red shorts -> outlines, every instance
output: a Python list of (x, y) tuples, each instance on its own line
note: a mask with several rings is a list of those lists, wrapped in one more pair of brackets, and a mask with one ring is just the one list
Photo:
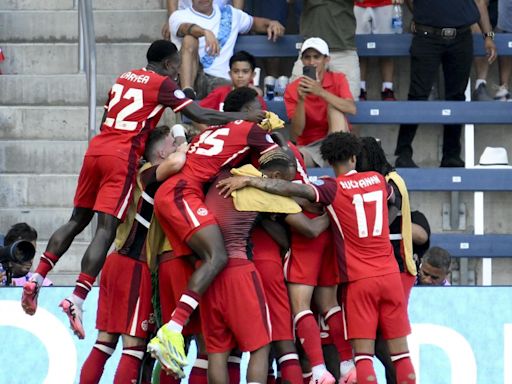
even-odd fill
[(210, 212), (204, 202), (205, 197), (202, 183), (192, 182), (182, 178), (179, 174), (168, 179), (157, 191), (155, 197), (155, 214), (173, 249), (175, 256), (180, 256), (192, 254), (192, 250), (188, 247), (187, 242), (192, 235), (199, 230), (208, 225), (217, 224), (215, 217)]
[(404, 291), (406, 307), (408, 307), (409, 300), (411, 291), (416, 281), (417, 277), (407, 272), (402, 272), (401, 274), (400, 272), (402, 283), (403, 289)]
[(151, 301), (152, 297), (151, 274), (146, 263), (114, 252), (108, 256), (101, 274), (96, 325), (98, 330), (116, 334), (123, 334), (146, 339), (154, 329), (153, 307)]
[(242, 351), (254, 351), (270, 343), (271, 339), (271, 327), (269, 321), (265, 295), (259, 275), (253, 263), (244, 259), (230, 259), (227, 266), (216, 278), (202, 297), (201, 304), (201, 319), (206, 348), (208, 353), (222, 353), (231, 350), (237, 346)]
[(285, 277), (287, 282), (307, 285), (312, 286), (332, 286), (336, 285), (340, 282), (339, 269), (337, 266), (337, 259), (332, 238), (332, 231), (329, 229), (322, 233), (316, 238), (312, 239), (293, 233), (291, 240), (291, 253), (285, 257)]
[(136, 162), (130, 162), (115, 156), (101, 155), (103, 156), (85, 156), (79, 176), (77, 188), (75, 193), (74, 202), (74, 207), (86, 208), (109, 214), (118, 218), (124, 220), (131, 198), (137, 171), (137, 167)]
[(377, 329), (381, 333), (384, 339), (393, 339), (407, 336), (411, 331), (401, 280), (399, 273), (393, 273), (385, 275), (357, 280), (343, 285), (344, 313), (346, 317), (347, 330), (346, 339), (376, 339)]
[[(187, 288), (188, 282), (195, 269), (194, 263), (183, 257), (169, 259), (160, 263), (158, 269), (160, 304), (162, 316), (162, 322), (165, 323), (169, 321), (178, 301), (183, 293)], [(189, 321), (184, 328), (183, 335), (195, 335), (201, 333), (200, 317), (196, 308)]]

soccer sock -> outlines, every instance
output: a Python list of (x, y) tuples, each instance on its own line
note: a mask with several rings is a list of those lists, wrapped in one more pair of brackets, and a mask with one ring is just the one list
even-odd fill
[(106, 362), (110, 357), (114, 351), (117, 343), (110, 343), (99, 341), (97, 340), (89, 355), (83, 364), (80, 376), (80, 384), (98, 384), (104, 371), (104, 366)]
[(312, 372), (302, 373), (302, 380), (303, 384), (309, 384), (313, 375), (313, 373)]
[(324, 363), (323, 355), (320, 338), (320, 330), (311, 310), (306, 310), (298, 313), (294, 318), (294, 326), (296, 330), (296, 336), (301, 343), (311, 365), (312, 366), (316, 366)]
[(241, 358), (240, 356), (230, 355), (228, 358), (228, 374), (230, 383), (239, 383), (240, 381), (240, 364)]
[(302, 380), (302, 372), (301, 367), (299, 361), (298, 354), (294, 353), (288, 353), (281, 356), (277, 359), (278, 366), (281, 372), (281, 381), (285, 383), (300, 383)]
[(190, 290), (186, 290), (182, 295), (172, 315), (171, 314), (171, 319), (167, 325), (170, 330), (178, 332), (181, 332), (185, 323), (186, 323), (197, 306), (199, 305), (200, 295), (195, 292)]
[(390, 356), (395, 368), (397, 383), (404, 384), (416, 384), (416, 378), (414, 368), (411, 361), (409, 352), (404, 352)]
[(374, 384), (377, 382), (376, 375), (373, 365), (373, 356), (366, 354), (358, 354), (356, 353), (355, 357), (357, 380), (358, 384)]
[(59, 257), (54, 254), (50, 252), (46, 251), (41, 255), (39, 263), (35, 271), (35, 274), (38, 274), (43, 277), (43, 279), (47, 276), (48, 272), (52, 270), (59, 259)]
[(129, 383), (136, 382), (138, 378), (139, 372), (142, 362), (144, 356), (145, 346), (136, 346), (134, 347), (129, 347), (123, 348), (123, 352), (116, 371), (114, 379), (114, 384), (124, 384)]
[(273, 371), (269, 370), (267, 378), (267, 384), (276, 384), (276, 378)]
[(95, 280), (95, 277), (89, 275), (84, 273), (80, 273), (78, 278), (76, 281), (75, 290), (74, 288), (73, 294), (79, 298), (83, 300), (85, 300), (88, 294), (91, 290)]
[(393, 83), (391, 82), (383, 82), (382, 85), (382, 91), (385, 91), (383, 90), (387, 89), (393, 90)]
[(159, 383), (162, 384), (179, 384), (181, 383), (181, 379), (176, 378), (172, 375), (168, 375), (163, 368), (162, 368), (160, 372), (159, 379)]
[(193, 365), (193, 367), (190, 373), (189, 380), (189, 384), (207, 384), (208, 380), (208, 356), (199, 353)]
[(344, 324), (343, 319), (342, 311), (340, 306), (336, 306), (331, 308), (328, 312), (323, 315), (325, 323), (329, 326), (329, 333), (338, 352), (341, 363), (341, 361), (351, 360), (353, 358), (352, 347), (348, 340), (345, 340), (343, 325)]

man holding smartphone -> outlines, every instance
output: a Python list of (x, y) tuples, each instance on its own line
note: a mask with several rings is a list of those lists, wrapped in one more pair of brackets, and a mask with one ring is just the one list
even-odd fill
[(301, 50), (301, 60), (304, 67), (303, 76), (290, 83), (285, 92), (284, 98), (287, 114), (291, 122), (291, 140), (295, 141), (304, 157), (306, 166), (310, 167), (325, 166), (319, 151), (322, 140), (330, 133), (349, 130), (349, 125), (344, 113), (355, 114), (356, 108), (345, 74), (328, 71), (328, 64), (330, 60), (328, 44), (319, 37), (313, 37), (304, 41)]

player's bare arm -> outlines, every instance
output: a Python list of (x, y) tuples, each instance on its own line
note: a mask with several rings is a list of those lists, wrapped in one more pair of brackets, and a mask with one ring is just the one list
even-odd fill
[(171, 154), (157, 167), (156, 172), (156, 178), (158, 182), (160, 182), (166, 179), (170, 176), (180, 171), (184, 165), (186, 161), (186, 154), (188, 150), (189, 146), (186, 142), (177, 147), (176, 152)]
[(329, 227), (330, 221), (326, 212), (320, 216), (311, 219), (302, 213), (288, 214), (285, 220), (287, 224), (288, 224), (295, 229), (302, 235), (309, 238), (316, 238)]
[(213, 125), (223, 124), (231, 121), (244, 120), (254, 122), (261, 122), (266, 116), (265, 111), (259, 110), (253, 110), (245, 112), (223, 112), (211, 109), (201, 107), (196, 102), (188, 104), (185, 108), (182, 109), (183, 114), (195, 122)]

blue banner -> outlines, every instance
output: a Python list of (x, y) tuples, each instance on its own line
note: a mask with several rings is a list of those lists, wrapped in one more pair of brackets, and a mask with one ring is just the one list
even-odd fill
[[(417, 382), (421, 384), (512, 384), (512, 287), (441, 287), (425, 288), (413, 288), (409, 310), (413, 331), (408, 340), (418, 378)], [(71, 287), (55, 287), (43, 288), (39, 297), (39, 307), (35, 316), (27, 316), (20, 307), (21, 288), (0, 288), (0, 328), (1, 352), (0, 384), (66, 384), (77, 383), (81, 366), (89, 353), (96, 339), (95, 320), (98, 289), (94, 287), (84, 306), (84, 324), (86, 332), (85, 340), (78, 340), (69, 329), (67, 317), (58, 309), (58, 303), (72, 291)], [(107, 363), (101, 383), (112, 383), (121, 348), (120, 344), (117, 350)], [(384, 383), (382, 369), (378, 368), (379, 382)]]

